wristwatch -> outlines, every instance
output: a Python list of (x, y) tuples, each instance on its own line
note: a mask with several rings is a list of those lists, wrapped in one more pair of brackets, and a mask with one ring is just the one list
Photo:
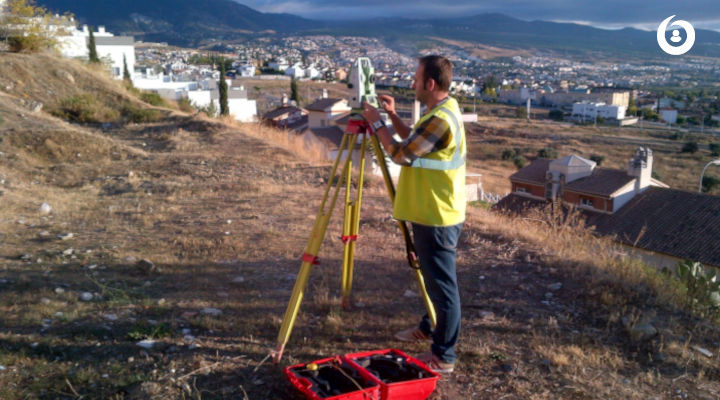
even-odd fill
[(378, 120), (373, 123), (372, 126), (374, 130), (374, 131), (378, 131), (381, 128), (386, 126), (385, 122), (382, 120)]

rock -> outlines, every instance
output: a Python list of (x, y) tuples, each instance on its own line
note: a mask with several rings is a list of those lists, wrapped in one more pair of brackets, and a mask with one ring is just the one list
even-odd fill
[(117, 315), (116, 314), (108, 313), (110, 314), (105, 314), (104, 313), (103, 318), (109, 321), (116, 321), (119, 319)]
[(134, 384), (129, 388), (127, 389), (128, 399), (138, 400), (143, 399), (147, 399), (154, 398), (163, 393), (163, 388), (161, 385), (154, 382), (143, 382)]
[(138, 269), (146, 274), (150, 274), (156, 270), (156, 268), (155, 264), (151, 261), (147, 259), (143, 259), (139, 261), (134, 265), (138, 268)]
[(191, 333), (191, 329), (187, 328), (183, 328), (181, 331), (181, 332), (183, 335), (187, 335)]
[(548, 289), (552, 291), (555, 291), (560, 290), (563, 286), (563, 284), (559, 282), (557, 283), (555, 283), (548, 285)]
[(626, 331), (632, 340), (640, 342), (644, 342), (652, 339), (658, 335), (658, 330), (650, 323), (640, 323), (630, 326), (629, 322), (628, 322), (626, 317), (624, 317), (622, 322), (625, 327)]
[(68, 256), (72, 255), (74, 253), (74, 249), (72, 248), (68, 248), (62, 252), (63, 255)]
[(75, 80), (72, 74), (67, 71), (60, 69), (59, 69), (55, 71), (56, 76), (60, 78), (64, 79), (70, 83), (75, 83)]
[(40, 299), (40, 302), (45, 305), (46, 305), (50, 304), (51, 300), (47, 298), (44, 297)]
[(48, 239), (50, 236), (51, 235), (49, 231), (44, 230), (44, 231), (39, 232), (37, 236), (38, 236), (39, 239)]
[(54, 314), (53, 316), (57, 318), (62, 318), (64, 315), (64, 313), (59, 311), (55, 313)]
[(56, 289), (54, 290), (56, 294), (62, 294), (66, 291), (62, 288), (60, 287), (56, 287), (58, 288), (54, 288)]
[(137, 258), (133, 256), (128, 256), (124, 258), (124, 261), (129, 264), (132, 264), (137, 262)]
[(40, 213), (45, 215), (50, 213), (52, 210), (51, 206), (47, 203), (42, 203), (42, 204), (39, 209)]
[(403, 293), (403, 297), (410, 298), (420, 297), (419, 296), (419, 295), (411, 290), (409, 289), (408, 289)]
[(481, 318), (484, 319), (489, 319), (494, 317), (494, 313), (490, 311), (481, 311), (480, 314)]
[(544, 297), (549, 299), (553, 297), (553, 293), (549, 292), (546, 292), (544, 295)]
[(2, 371), (6, 370), (6, 367), (2, 365), (0, 365), (0, 371)]
[(80, 297), (81, 300), (87, 302), (92, 300), (93, 299), (93, 295), (91, 293), (87, 292), (83, 292)]
[(225, 222), (228, 224), (232, 224), (232, 220), (230, 219), (229, 219)]
[(155, 345), (156, 341), (151, 339), (146, 339), (136, 343), (136, 345), (140, 347), (148, 350), (151, 349)]
[(36, 113), (41, 111), (43, 107), (43, 102), (31, 101), (29, 105), (29, 110), (30, 108), (31, 112)]
[(193, 336), (188, 334), (186, 335), (184, 335), (183, 340), (187, 342), (191, 342), (191, 343), (195, 341), (197, 339)]
[(190, 350), (192, 350), (197, 349), (201, 347), (200, 345), (196, 343), (193, 343), (188, 346), (189, 351)]
[(92, 270), (96, 269), (99, 266), (96, 264), (91, 264), (86, 267), (87, 269)]
[(232, 283), (241, 283), (245, 282), (245, 278), (241, 276), (236, 276), (232, 281)]
[(75, 235), (71, 232), (63, 234), (59, 235), (58, 234), (58, 239), (65, 241), (73, 238), (74, 236)]
[(214, 316), (218, 316), (222, 314), (222, 311), (216, 308), (208, 307), (207, 307), (201, 310), (201, 312), (202, 314)]

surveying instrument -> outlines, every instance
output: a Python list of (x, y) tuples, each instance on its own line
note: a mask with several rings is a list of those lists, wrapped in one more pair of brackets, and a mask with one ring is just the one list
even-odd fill
[[(378, 139), (374, 133), (377, 127), (372, 127), (361, 115), (364, 101), (378, 108), (378, 102), (375, 90), (375, 81), (374, 70), (369, 58), (359, 57), (353, 65), (348, 86), (352, 91), (350, 102), (352, 109), (346, 132), (344, 134), (325, 189), (323, 198), (309, 239), (302, 255), (302, 263), (281, 326), (277, 340), (277, 346), (273, 354), (273, 359), (276, 364), (281, 358), (297, 316), (313, 265), (318, 264), (318, 254), (340, 191), (340, 187), (345, 186), (345, 202), (342, 240), (344, 247), (341, 284), (342, 306), (346, 309), (350, 304), (350, 294), (353, 276), (355, 243), (358, 239), (361, 203), (367, 145), (369, 140), (374, 151), (375, 158), (382, 173), (391, 202), (395, 199), (395, 188), (389, 172), (384, 152)], [(420, 266), (406, 222), (398, 220), (398, 224), (405, 241), (407, 260), (417, 279), (432, 326), (436, 325), (436, 316), (434, 308), (425, 288), (425, 284), (420, 270)], [(359, 164), (355, 196), (351, 198), (353, 171), (353, 154), (357, 149), (358, 142), (360, 142)], [(339, 176), (335, 179), (341, 160), (343, 165)]]

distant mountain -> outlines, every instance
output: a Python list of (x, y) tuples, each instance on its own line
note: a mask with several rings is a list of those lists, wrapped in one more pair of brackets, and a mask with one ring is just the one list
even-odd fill
[[(527, 49), (558, 52), (592, 57), (598, 53), (625, 58), (647, 58), (668, 57), (658, 47), (655, 33), (629, 28), (618, 30), (606, 30), (578, 24), (537, 21), (524, 21), (500, 14), (486, 14), (456, 18), (430, 19), (381, 18), (366, 20), (333, 22), (311, 20), (288, 14), (263, 13), (230, 0), (39, 0), (38, 3), (56, 12), (70, 11), (82, 22), (95, 26), (104, 25), (113, 33), (132, 35), (146, 41), (166, 41), (173, 44), (188, 46), (198, 46), (220, 40), (232, 40), (271, 34), (322, 34), (367, 36), (380, 38), (397, 48), (413, 48), (410, 44), (427, 43), (429, 37), (439, 37), (513, 49)], [(696, 30), (696, 45), (688, 54), (703, 56), (720, 57), (720, 33), (707, 30)]]

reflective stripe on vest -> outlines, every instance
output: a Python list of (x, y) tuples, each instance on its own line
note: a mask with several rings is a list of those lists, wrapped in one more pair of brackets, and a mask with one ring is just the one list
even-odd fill
[(461, 142), (462, 140), (459, 123), (454, 113), (448, 107), (442, 107), (437, 111), (442, 111), (449, 116), (455, 129), (452, 132), (456, 140), (456, 148), (451, 160), (440, 160), (424, 158), (417, 158), (411, 163), (410, 167), (437, 170), (453, 170), (458, 168), (464, 164), (466, 160), (465, 156), (461, 154)]

